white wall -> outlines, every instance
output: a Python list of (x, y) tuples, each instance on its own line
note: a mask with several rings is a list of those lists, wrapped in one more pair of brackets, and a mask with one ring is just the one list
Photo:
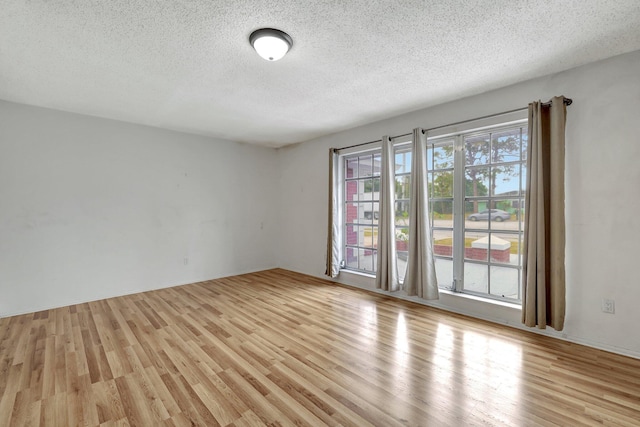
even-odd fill
[(277, 197), (277, 151), (203, 137), (0, 101), (0, 317), (152, 289), (275, 267), (277, 263), (272, 241), (278, 236)]
[[(386, 135), (406, 134), (416, 127), (429, 128), (527, 106), (531, 100), (546, 100), (555, 95), (564, 95), (574, 100), (573, 106), (568, 107), (566, 185), (567, 245), (567, 316), (565, 330), (560, 334), (546, 333), (640, 358), (640, 335), (637, 331), (640, 319), (640, 155), (640, 51), (638, 51), (550, 76), (379, 122), (279, 150), (280, 175), (280, 221), (283, 229), (279, 262), (280, 267), (321, 277), (324, 271), (327, 214), (326, 210), (328, 149), (374, 140)], [(520, 327), (520, 311), (510, 306), (480, 303), (460, 296), (444, 294), (434, 305), (498, 322)], [(339, 281), (373, 290), (373, 279), (343, 272)], [(615, 299), (616, 311), (615, 315), (601, 313), (601, 298)]]

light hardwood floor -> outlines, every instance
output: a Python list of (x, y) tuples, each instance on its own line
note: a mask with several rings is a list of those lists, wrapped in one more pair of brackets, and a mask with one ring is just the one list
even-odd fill
[(640, 425), (640, 361), (441, 311), (277, 269), (0, 319), (0, 426), (18, 425), (257, 426), (263, 425), (426, 426), (507, 425)]

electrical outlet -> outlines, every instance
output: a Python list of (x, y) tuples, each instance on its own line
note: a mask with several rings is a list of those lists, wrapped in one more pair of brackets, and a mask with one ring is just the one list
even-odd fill
[(602, 312), (607, 313), (614, 314), (615, 312), (615, 301), (611, 299), (602, 299)]

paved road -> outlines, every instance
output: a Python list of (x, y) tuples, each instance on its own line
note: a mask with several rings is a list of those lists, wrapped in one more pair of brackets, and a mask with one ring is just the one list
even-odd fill
[[(494, 221), (491, 222), (491, 228), (493, 231), (498, 230), (502, 230), (517, 231), (519, 228), (519, 226), (524, 227), (524, 223), (518, 221), (512, 220), (500, 222)], [(489, 221), (475, 221), (465, 220), (465, 227), (468, 229), (489, 229)], [(453, 227), (453, 221), (451, 220), (434, 220), (434, 227)]]

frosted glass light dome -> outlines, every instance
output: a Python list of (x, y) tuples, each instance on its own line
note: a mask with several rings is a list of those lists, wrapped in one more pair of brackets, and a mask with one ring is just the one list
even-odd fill
[(259, 55), (266, 60), (271, 61), (276, 61), (284, 57), (292, 46), (292, 38), (287, 34), (277, 29), (265, 28), (254, 31), (249, 38), (251, 44)]

